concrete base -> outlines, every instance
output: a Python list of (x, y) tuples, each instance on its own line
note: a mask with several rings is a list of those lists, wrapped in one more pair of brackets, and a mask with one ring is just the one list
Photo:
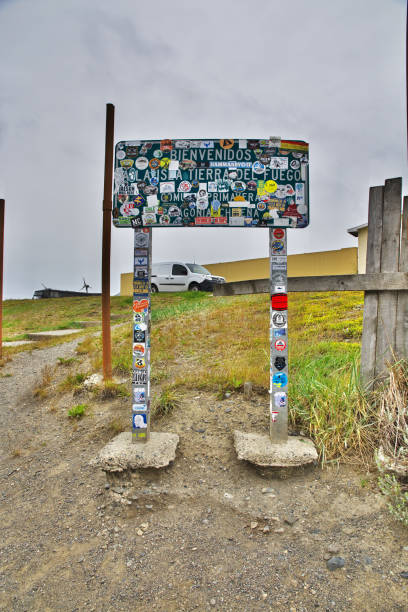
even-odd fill
[(179, 440), (179, 436), (173, 433), (151, 432), (149, 441), (145, 443), (132, 443), (132, 432), (122, 432), (107, 444), (101, 451), (95, 463), (106, 472), (119, 472), (149, 468), (161, 468), (166, 466), (175, 459), (175, 453)]
[(29, 340), (22, 340), (18, 341), (6, 341), (1, 344), (5, 347), (21, 346), (24, 345), (33, 344), (33, 342)]
[(82, 331), (81, 329), (65, 329), (63, 330), (55, 330), (40, 332), (27, 333), (27, 338), (34, 341), (56, 337), (70, 335), (78, 333)]
[(248, 461), (259, 466), (266, 467), (277, 467), (281, 468), (301, 466), (311, 463), (319, 458), (313, 443), (309, 439), (298, 437), (289, 437), (286, 443), (280, 444), (272, 444), (269, 435), (265, 434), (247, 433), (236, 431), (234, 433), (234, 445), (239, 459)]

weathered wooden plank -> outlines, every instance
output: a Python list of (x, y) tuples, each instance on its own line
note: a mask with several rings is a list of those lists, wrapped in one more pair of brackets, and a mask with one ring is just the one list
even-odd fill
[[(325, 276), (295, 277), (288, 278), (288, 292), (316, 292), (339, 291), (357, 291), (408, 290), (408, 271), (384, 274), (341, 275)], [(227, 296), (260, 293), (269, 293), (269, 279), (257, 279), (258, 280), (232, 282), (218, 285), (214, 288), (214, 295)]]
[[(367, 388), (371, 386), (374, 380), (375, 373), (376, 341), (378, 309), (378, 292), (370, 292), (366, 291), (364, 298), (364, 304), (363, 325), (360, 374), (362, 384)], [(370, 187), (369, 195), (368, 218), (368, 231), (366, 265), (366, 273), (374, 274), (380, 272), (380, 261), (382, 238), (382, 228), (383, 206), (384, 186)]]
[[(397, 304), (396, 337), (396, 353), (399, 358), (408, 358), (408, 291), (402, 291), (398, 293)], [(408, 272), (408, 198), (406, 195), (403, 200), (403, 208), (401, 234), (400, 251), (399, 268), (400, 272)]]
[[(384, 273), (398, 271), (399, 262), (401, 217), (401, 202), (402, 178), (386, 179), (384, 191), (383, 220), (380, 271)], [(392, 291), (384, 291), (379, 293), (378, 304), (375, 378), (383, 377), (387, 370), (387, 362), (392, 362), (395, 355), (396, 341), (397, 293)]]

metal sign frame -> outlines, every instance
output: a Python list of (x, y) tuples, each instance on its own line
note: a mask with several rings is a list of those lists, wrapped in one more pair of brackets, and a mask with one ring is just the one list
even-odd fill
[[(226, 139), (217, 141), (169, 141), (126, 141), (116, 144), (115, 182), (113, 222), (116, 227), (134, 227), (133, 324), (132, 424), (132, 439), (136, 442), (148, 442), (150, 434), (150, 350), (152, 235), (152, 227), (214, 226), (235, 227), (269, 227), (270, 286), (270, 436), (273, 443), (285, 443), (288, 433), (288, 315), (287, 292), (287, 228), (306, 227), (309, 221), (308, 170), (308, 144), (302, 141), (283, 141), (275, 139), (249, 141)], [(216, 169), (220, 171), (211, 189), (220, 188), (224, 191), (209, 191), (209, 172)], [(193, 161), (193, 150), (201, 161), (192, 167), (185, 164), (180, 167), (180, 161)], [(273, 178), (273, 160), (281, 160), (281, 168), (276, 169), (280, 183)], [(143, 177), (138, 174), (136, 162), (144, 157), (142, 164), (144, 173)], [(251, 168), (237, 164), (246, 153)], [(256, 183), (253, 198), (247, 189), (250, 182)], [(162, 183), (172, 183), (171, 191), (162, 190)], [(216, 158), (217, 167), (210, 165), (210, 157)], [(238, 196), (236, 183), (245, 187)], [(262, 169), (263, 178), (253, 178)], [(281, 197), (273, 196), (280, 189)], [(165, 160), (165, 167), (161, 167), (161, 160)], [(291, 170), (299, 174), (287, 174)], [(196, 198), (184, 198), (196, 194)]]

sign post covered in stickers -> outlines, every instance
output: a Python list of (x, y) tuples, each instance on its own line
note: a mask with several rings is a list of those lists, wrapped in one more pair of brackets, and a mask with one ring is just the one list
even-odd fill
[(133, 357), (132, 428), (133, 441), (148, 441), (150, 425), (150, 277), (152, 250), (152, 227), (236, 227), (269, 228), (271, 296), (271, 319), (270, 330), (271, 352), (270, 382), (271, 442), (285, 442), (287, 438), (288, 376), (287, 293), (287, 253), (286, 230), (290, 228), (303, 228), (309, 224), (308, 144), (303, 141), (271, 138), (267, 139), (173, 140), (168, 139), (157, 141), (134, 140), (117, 142), (115, 154), (113, 224), (117, 227), (129, 227), (134, 229)]

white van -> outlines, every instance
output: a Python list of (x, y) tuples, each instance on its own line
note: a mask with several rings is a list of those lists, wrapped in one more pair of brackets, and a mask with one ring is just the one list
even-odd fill
[(222, 277), (214, 276), (205, 268), (199, 264), (179, 262), (161, 262), (152, 264), (151, 283), (151, 292), (192, 291), (212, 291), (214, 283), (224, 283), (225, 279)]

